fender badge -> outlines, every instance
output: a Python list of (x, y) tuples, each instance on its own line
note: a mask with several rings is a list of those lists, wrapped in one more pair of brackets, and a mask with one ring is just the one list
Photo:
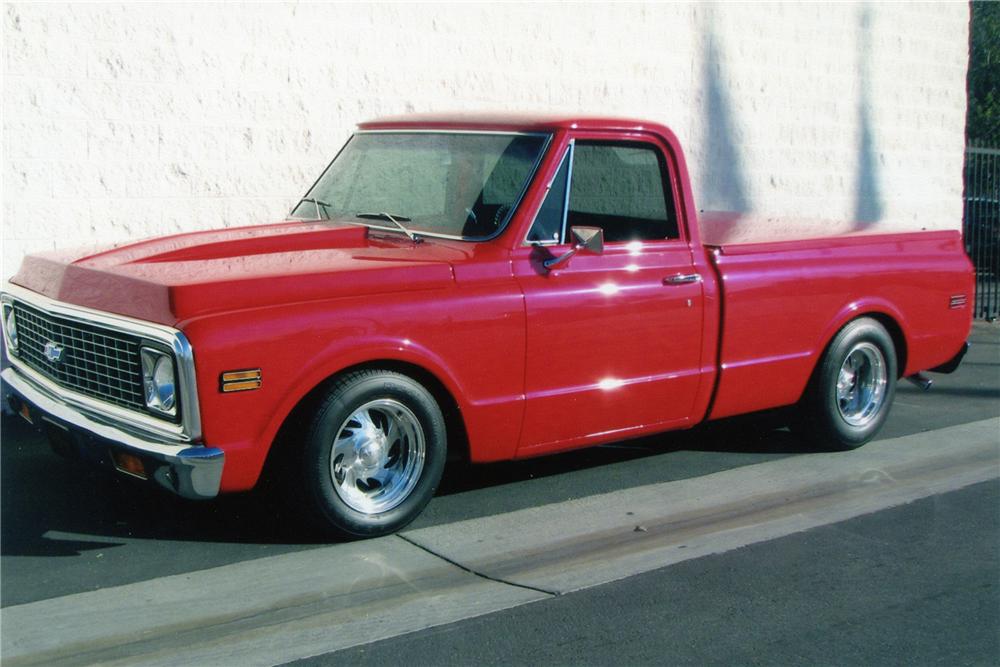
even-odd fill
[(58, 365), (63, 361), (64, 351), (64, 347), (50, 341), (45, 344), (43, 353), (46, 359), (54, 365)]

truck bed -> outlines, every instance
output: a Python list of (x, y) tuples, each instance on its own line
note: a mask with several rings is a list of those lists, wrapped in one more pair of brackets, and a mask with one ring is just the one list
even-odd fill
[[(937, 366), (952, 358), (963, 344), (971, 321), (971, 308), (966, 304), (973, 291), (972, 276), (959, 231), (881, 234), (873, 233), (736, 243), (703, 243), (720, 283), (720, 310), (719, 379), (709, 418), (718, 418), (797, 402), (828, 342), (845, 323), (864, 313), (882, 321), (897, 343), (900, 373), (905, 376)], [(708, 239), (719, 241), (721, 226), (708, 223)]]

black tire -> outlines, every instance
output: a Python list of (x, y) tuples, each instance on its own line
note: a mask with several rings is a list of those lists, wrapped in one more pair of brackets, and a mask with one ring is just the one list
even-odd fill
[(415, 380), (399, 373), (383, 370), (360, 370), (338, 379), (320, 401), (306, 429), (300, 463), (301, 496), (321, 526), (343, 537), (374, 537), (394, 533), (415, 519), (434, 495), (442, 474), (447, 454), (445, 419), (434, 397)]
[(868, 442), (881, 428), (888, 417), (894, 396), (897, 378), (897, 360), (894, 342), (883, 325), (871, 318), (860, 318), (847, 324), (832, 340), (814, 372), (793, 421), (793, 431), (819, 448), (838, 450), (854, 449)]

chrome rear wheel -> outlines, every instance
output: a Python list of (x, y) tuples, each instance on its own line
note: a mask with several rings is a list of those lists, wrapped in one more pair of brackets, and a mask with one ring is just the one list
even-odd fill
[(859, 447), (876, 435), (888, 416), (894, 395), (897, 376), (897, 360), (895, 343), (884, 325), (874, 318), (862, 317), (847, 323), (833, 338), (820, 360), (792, 419), (792, 429), (815, 447), (827, 449), (850, 449)]
[(884, 403), (886, 394), (887, 376), (885, 357), (876, 345), (869, 342), (862, 342), (855, 345), (847, 355), (840, 369), (836, 387), (837, 407), (843, 420), (854, 427), (864, 427), (877, 417)]

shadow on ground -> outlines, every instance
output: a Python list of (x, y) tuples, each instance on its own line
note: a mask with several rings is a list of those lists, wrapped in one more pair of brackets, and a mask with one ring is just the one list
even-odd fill
[[(2, 496), (0, 553), (4, 556), (76, 556), (89, 550), (112, 549), (129, 539), (141, 539), (276, 544), (325, 543), (329, 539), (313, 535), (267, 493), (249, 493), (202, 502), (184, 500), (138, 482), (62, 458), (50, 450), (44, 436), (16, 418), (8, 417), (3, 422)], [(662, 435), (530, 460), (486, 465), (450, 464), (434, 503), (446, 502), (449, 496), (610, 466), (682, 451), (739, 451), (745, 453), (790, 454), (808, 451), (787, 432), (768, 431), (769, 424), (758, 420), (701, 428), (689, 433)], [(93, 536), (93, 540), (80, 539), (80, 535)]]

